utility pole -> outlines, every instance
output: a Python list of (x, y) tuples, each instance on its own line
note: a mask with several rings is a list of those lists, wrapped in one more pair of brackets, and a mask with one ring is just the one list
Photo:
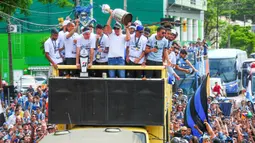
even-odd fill
[(124, 2), (124, 10), (127, 11), (127, 0), (124, 0), (123, 4)]
[[(12, 52), (12, 47), (11, 36), (11, 32), (10, 30), (11, 28), (10, 15), (7, 20), (8, 26), (7, 25), (8, 40), (8, 45), (9, 59), (9, 79), (10, 85), (13, 85), (13, 67)], [(8, 13), (9, 15), (11, 14), (9, 13)]]
[[(80, 0), (75, 0), (75, 7), (80, 5)], [(77, 12), (75, 14), (75, 19), (79, 18), (79, 16)], [(80, 31), (80, 26), (79, 26), (77, 31), (80, 35), (81, 31), (80, 33), (81, 29)]]
[[(230, 48), (231, 44), (230, 41), (231, 43), (231, 34), (230, 36), (231, 32), (230, 30), (232, 29), (229, 29), (228, 38), (228, 46), (226, 47)], [(229, 15), (229, 26), (231, 22), (231, 12)]]
[(246, 20), (246, 15), (244, 15), (244, 26), (245, 28)]
[(217, 8), (216, 6), (217, 13), (216, 11), (217, 15), (216, 13), (217, 17), (217, 24), (216, 28), (217, 26), (216, 40), (216, 49), (219, 49), (218, 44), (219, 40), (218, 42), (219, 34), (219, 17), (218, 19), (219, 15), (219, 9), (218, 11), (219, 7), (218, 9), (219, 5), (217, 1)]

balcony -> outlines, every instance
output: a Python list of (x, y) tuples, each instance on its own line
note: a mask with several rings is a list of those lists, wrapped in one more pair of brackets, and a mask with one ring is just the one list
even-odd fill
[(207, 0), (168, 0), (168, 2), (170, 5), (174, 4), (176, 5), (183, 6), (195, 9), (202, 10), (206, 11), (207, 9)]

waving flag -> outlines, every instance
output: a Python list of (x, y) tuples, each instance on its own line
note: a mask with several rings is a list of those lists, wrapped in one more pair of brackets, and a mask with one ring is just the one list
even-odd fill
[(193, 135), (198, 137), (198, 139), (201, 135), (198, 131), (198, 130), (194, 128), (194, 125), (196, 125), (192, 118), (190, 110), (190, 105), (191, 99), (190, 99), (186, 107), (185, 111), (184, 122), (185, 126), (190, 127), (192, 131), (192, 133)]
[(207, 96), (209, 92), (208, 93), (208, 88), (211, 86), (207, 85), (208, 83), (209, 75), (209, 73), (205, 79), (204, 79), (202, 83), (199, 87), (196, 92), (194, 101), (195, 109), (198, 115), (202, 121), (207, 120), (209, 123), (208, 115), (208, 111)]
[(185, 111), (185, 122), (192, 130), (194, 135), (196, 136), (200, 136), (200, 135), (194, 127), (194, 125), (197, 125), (199, 129), (203, 132), (207, 132), (205, 124), (204, 126), (204, 122), (206, 119), (208, 123), (209, 122), (208, 113), (207, 94), (208, 96), (209, 90), (208, 88), (210, 87), (209, 83), (209, 74), (208, 74), (196, 91), (195, 95), (191, 97), (190, 101), (189, 101)]

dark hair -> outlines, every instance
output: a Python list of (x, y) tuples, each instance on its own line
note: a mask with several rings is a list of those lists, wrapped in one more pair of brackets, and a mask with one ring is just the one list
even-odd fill
[(161, 26), (157, 28), (157, 32), (160, 32), (161, 30), (165, 30), (165, 27)]
[(165, 28), (166, 31), (170, 31), (171, 33), (171, 29), (169, 28)]
[(191, 143), (199, 143), (199, 141), (197, 137), (196, 136), (192, 136), (190, 140), (191, 141), (193, 142)]
[(187, 51), (183, 49), (180, 51), (180, 55), (181, 54), (187, 55)]

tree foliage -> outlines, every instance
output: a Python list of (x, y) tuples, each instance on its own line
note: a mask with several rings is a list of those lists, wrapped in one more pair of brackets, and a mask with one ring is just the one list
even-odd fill
[[(23, 14), (28, 15), (29, 13), (29, 11), (27, 11), (33, 2), (33, 0), (0, 0), (0, 11), (5, 12), (3, 13), (7, 13), (11, 15), (18, 9), (20, 9), (20, 13)], [(52, 3), (56, 3), (58, 6), (62, 7), (73, 6), (73, 3), (71, 1), (67, 0), (37, 0), (40, 2), (44, 4)]]
[(244, 27), (238, 26), (239, 25), (233, 26), (229, 25), (227, 29), (223, 32), (225, 34), (222, 34), (221, 38), (221, 47), (226, 47), (226, 46), (228, 42), (228, 34), (230, 34), (230, 41), (231, 45), (229, 45), (233, 48), (236, 48), (244, 50), (249, 54), (253, 52), (255, 52), (255, 33), (251, 32), (251, 27), (247, 26), (248, 27)]
[[(254, 0), (207, 0), (207, 10), (205, 13), (205, 19), (204, 23), (205, 27), (205, 36), (207, 39), (212, 37), (213, 33), (217, 26), (217, 13), (218, 11), (218, 16), (224, 16), (229, 17), (233, 20), (244, 20), (244, 14), (246, 18), (247, 19), (253, 19), (253, 22), (255, 22), (255, 17), (254, 13), (255, 9), (255, 5)], [(223, 27), (219, 26), (219, 30), (220, 29)]]

